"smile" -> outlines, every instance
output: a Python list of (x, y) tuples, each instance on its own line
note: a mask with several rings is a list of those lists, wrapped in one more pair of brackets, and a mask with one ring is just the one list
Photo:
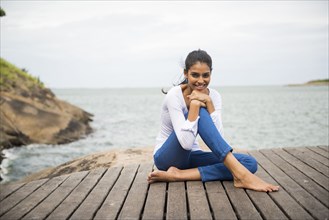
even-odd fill
[(195, 88), (199, 90), (205, 89), (207, 85), (205, 84), (201, 84), (203, 85), (195, 85)]

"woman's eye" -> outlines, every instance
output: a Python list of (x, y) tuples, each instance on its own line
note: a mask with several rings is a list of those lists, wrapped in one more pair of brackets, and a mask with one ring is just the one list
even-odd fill
[(208, 73), (206, 73), (202, 75), (204, 79), (205, 78), (209, 78), (210, 74)]
[(190, 75), (194, 78), (199, 78), (200, 75), (198, 74), (192, 74)]

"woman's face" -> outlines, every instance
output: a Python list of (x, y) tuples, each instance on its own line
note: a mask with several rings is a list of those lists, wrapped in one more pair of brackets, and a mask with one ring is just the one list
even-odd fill
[(202, 91), (205, 89), (206, 89), (210, 82), (211, 76), (211, 71), (209, 67), (206, 63), (202, 63), (198, 62), (189, 68), (188, 72), (183, 73), (188, 80), (188, 86), (193, 90), (197, 90)]

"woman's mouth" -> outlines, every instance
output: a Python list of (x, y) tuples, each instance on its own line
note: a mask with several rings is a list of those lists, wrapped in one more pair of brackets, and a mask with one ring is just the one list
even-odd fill
[(202, 90), (206, 88), (206, 84), (201, 84), (203, 85), (195, 85), (195, 89), (200, 90)]

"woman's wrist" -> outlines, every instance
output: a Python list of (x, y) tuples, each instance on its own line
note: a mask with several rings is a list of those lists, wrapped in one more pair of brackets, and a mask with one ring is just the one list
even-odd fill
[(211, 99), (209, 96), (205, 99), (205, 104), (207, 104), (213, 101)]
[(209, 113), (210, 114), (215, 111), (215, 110), (212, 100), (210, 99), (211, 100), (207, 100), (206, 105), (206, 107)]
[(191, 100), (190, 105), (190, 106), (199, 107), (200, 108), (202, 104), (202, 102), (198, 100), (194, 99), (196, 100)]

